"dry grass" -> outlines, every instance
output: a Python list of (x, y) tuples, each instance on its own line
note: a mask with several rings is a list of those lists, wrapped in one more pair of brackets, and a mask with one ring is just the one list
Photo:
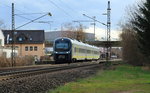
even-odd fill
[(11, 65), (11, 59), (10, 58), (6, 58), (2, 56), (0, 56), (0, 67), (10, 67)]
[[(32, 56), (27, 56), (23, 57), (15, 57), (15, 66), (22, 66), (33, 65), (34, 63), (34, 57)], [(12, 65), (11, 58), (7, 58), (2, 56), (0, 58), (0, 67), (11, 67)]]

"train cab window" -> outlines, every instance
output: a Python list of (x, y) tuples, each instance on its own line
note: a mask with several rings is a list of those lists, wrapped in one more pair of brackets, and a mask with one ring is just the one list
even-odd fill
[(57, 41), (59, 42), (55, 42), (55, 50), (58, 51), (68, 51), (69, 49), (70, 44), (69, 43), (68, 41)]
[(56, 43), (56, 48), (60, 48), (59, 49), (61, 48), (66, 49), (68, 48), (68, 44), (66, 43), (58, 43), (57, 45)]

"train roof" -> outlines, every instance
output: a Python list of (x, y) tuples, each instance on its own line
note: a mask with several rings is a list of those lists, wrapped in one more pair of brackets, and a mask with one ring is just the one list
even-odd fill
[(86, 43), (80, 42), (82, 41), (77, 41), (77, 40), (66, 37), (60, 37), (54, 40), (61, 39), (68, 39), (69, 40), (74, 44), (85, 46), (92, 47), (90, 48), (95, 48), (100, 49), (98, 47), (91, 45), (90, 45)]

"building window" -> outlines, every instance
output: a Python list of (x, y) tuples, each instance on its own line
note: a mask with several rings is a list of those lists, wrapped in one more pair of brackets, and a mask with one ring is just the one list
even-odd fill
[(20, 38), (18, 39), (20, 42), (24, 40), (23, 39), (22, 37), (18, 37)]
[(38, 49), (38, 47), (36, 46), (34, 46), (34, 51), (37, 51)]
[(33, 51), (33, 47), (31, 45), (30, 47), (30, 51)]
[(34, 39), (31, 38), (28, 40), (32, 41)]
[(28, 51), (28, 46), (26, 46), (25, 49), (25, 51)]
[(9, 38), (9, 41), (12, 41), (12, 38)]

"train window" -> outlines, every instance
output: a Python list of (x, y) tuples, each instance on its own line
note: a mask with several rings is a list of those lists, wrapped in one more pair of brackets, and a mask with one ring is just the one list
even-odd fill
[(85, 53), (85, 51), (87, 50), (83, 49), (83, 53)]
[(98, 54), (98, 52), (96, 51), (94, 51), (94, 54)]
[(74, 48), (74, 52), (77, 52), (76, 47)]
[(87, 50), (87, 53), (91, 53), (91, 50)]
[(79, 51), (80, 53), (84, 53), (84, 49), (80, 48), (79, 47)]
[(82, 53), (82, 49), (80, 48), (79, 47), (79, 52)]

